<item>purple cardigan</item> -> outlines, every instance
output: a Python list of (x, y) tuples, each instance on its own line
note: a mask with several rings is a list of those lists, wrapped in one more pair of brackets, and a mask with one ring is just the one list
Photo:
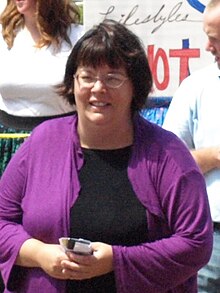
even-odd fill
[[(141, 203), (146, 207), (146, 213), (150, 243), (131, 247), (113, 246), (114, 266), (118, 293), (160, 293), (170, 292), (176, 293), (197, 292), (196, 277), (197, 271), (209, 261), (212, 248), (212, 226), (204, 179), (187, 149), (179, 139), (171, 133), (137, 116), (135, 120), (135, 137), (128, 169), (128, 175), (134, 190)], [(14, 266), (16, 257), (23, 242), (32, 237), (39, 239), (47, 243), (58, 243), (58, 238), (69, 234), (70, 221), (69, 216), (69, 210), (76, 200), (80, 189), (78, 173), (83, 163), (83, 157), (76, 129), (77, 121), (77, 116), (51, 120), (41, 124), (23, 144), (10, 162), (0, 181), (0, 267), (4, 281), (8, 287), (4, 292), (15, 292), (36, 293), (40, 292), (61, 293), (65, 292), (65, 281), (52, 278), (38, 268), (28, 269)]]

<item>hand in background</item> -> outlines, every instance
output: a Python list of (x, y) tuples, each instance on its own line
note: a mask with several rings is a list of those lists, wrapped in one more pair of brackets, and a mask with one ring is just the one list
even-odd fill
[(202, 172), (204, 174), (214, 169), (219, 168), (220, 168), (220, 146), (214, 146), (216, 147), (211, 147), (203, 148), (195, 150), (191, 150), (191, 153)]

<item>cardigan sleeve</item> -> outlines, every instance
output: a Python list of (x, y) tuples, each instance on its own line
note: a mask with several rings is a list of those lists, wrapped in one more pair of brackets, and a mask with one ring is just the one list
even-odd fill
[(196, 276), (199, 269), (207, 263), (211, 255), (213, 238), (212, 222), (204, 178), (186, 146), (173, 134), (153, 124), (139, 121), (136, 132), (137, 134), (128, 170), (128, 175), (135, 193), (146, 209), (149, 241), (140, 245), (129, 247), (113, 246), (113, 252), (114, 268), (118, 292), (123, 293), (144, 292), (153, 293), (176, 292), (181, 293), (188, 292), (193, 293), (197, 292)]
[[(188, 289), (182, 285), (194, 275), (194, 278), (198, 270), (207, 263), (210, 257), (212, 248), (212, 230), (210, 214), (206, 194), (205, 186), (202, 178), (200, 174), (196, 172), (191, 172), (178, 179), (166, 193), (162, 204), (165, 215), (170, 231), (170, 235), (163, 236), (163, 233), (158, 239), (142, 245), (127, 247), (113, 246), (114, 260), (114, 264), (117, 283), (120, 293), (144, 292), (153, 293), (166, 292), (179, 286), (186, 288), (176, 292), (197, 292), (194, 286), (188, 281)], [(161, 226), (158, 226), (158, 230), (162, 231)]]
[(23, 229), (22, 222), (22, 200), (26, 177), (26, 162), (28, 154), (29, 139), (27, 139), (22, 145), (13, 157), (9, 163), (4, 173), (1, 178), (0, 183), (0, 267), (3, 279), (7, 287), (8, 282), (19, 251), (21, 246), (27, 239), (31, 238), (29, 234)]

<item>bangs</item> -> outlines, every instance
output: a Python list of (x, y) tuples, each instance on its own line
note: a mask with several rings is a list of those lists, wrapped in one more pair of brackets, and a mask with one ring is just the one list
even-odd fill
[(110, 40), (98, 40), (95, 38), (93, 39), (87, 39), (80, 51), (77, 57), (77, 63), (81, 66), (85, 66), (92, 67), (96, 68), (103, 65), (107, 65), (111, 68), (118, 68), (125, 65), (122, 59), (118, 53), (118, 50)]

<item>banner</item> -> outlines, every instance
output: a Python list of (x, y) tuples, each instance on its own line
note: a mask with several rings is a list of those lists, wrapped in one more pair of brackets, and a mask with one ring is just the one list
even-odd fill
[(205, 47), (207, 38), (203, 31), (202, 14), (208, 1), (188, 0), (181, 1), (175, 0), (164, 1), (160, 0), (83, 0), (84, 12), (84, 24), (86, 30), (105, 19), (113, 19), (124, 24), (141, 38), (146, 48), (146, 52), (152, 71), (154, 79), (154, 88), (153, 97), (171, 97), (179, 85), (182, 80), (192, 72), (214, 61), (213, 57), (210, 53), (205, 51)]

